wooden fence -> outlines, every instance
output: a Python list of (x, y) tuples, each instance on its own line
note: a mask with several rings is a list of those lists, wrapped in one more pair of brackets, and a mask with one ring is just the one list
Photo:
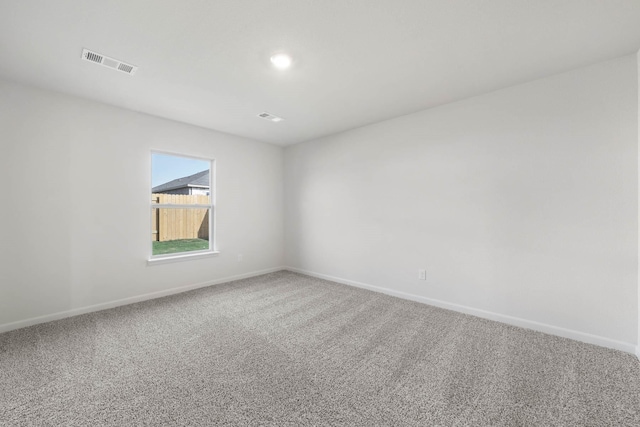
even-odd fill
[[(153, 241), (162, 241), (199, 238), (208, 240), (209, 236), (209, 210), (205, 208), (152, 208), (152, 235), (151, 237)], [(209, 204), (209, 196), (203, 195), (180, 195), (153, 193), (152, 198), (152, 204)]]

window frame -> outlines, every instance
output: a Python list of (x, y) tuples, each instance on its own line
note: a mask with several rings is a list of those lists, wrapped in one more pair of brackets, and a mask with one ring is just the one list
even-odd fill
[[(208, 214), (209, 248), (204, 250), (180, 252), (169, 254), (153, 255), (153, 239), (149, 243), (149, 254), (147, 262), (148, 265), (153, 265), (190, 260), (213, 256), (219, 254), (216, 244), (216, 193), (216, 159), (201, 157), (158, 150), (151, 150), (150, 155), (150, 177), (148, 194), (149, 200), (149, 217), (148, 230), (153, 231), (153, 221), (154, 209), (208, 209)], [(154, 203), (152, 199), (153, 189), (153, 154), (178, 157), (209, 162), (209, 204), (163, 204)], [(145, 235), (149, 236), (149, 232)]]

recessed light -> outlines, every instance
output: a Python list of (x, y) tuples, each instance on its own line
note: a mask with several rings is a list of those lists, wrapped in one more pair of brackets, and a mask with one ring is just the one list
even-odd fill
[(270, 58), (271, 62), (276, 68), (281, 69), (286, 69), (290, 67), (292, 63), (292, 59), (289, 55), (282, 53), (278, 53), (280, 54), (275, 54)]

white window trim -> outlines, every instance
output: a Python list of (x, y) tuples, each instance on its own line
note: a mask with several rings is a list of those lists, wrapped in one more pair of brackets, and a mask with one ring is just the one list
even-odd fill
[(217, 251), (195, 251), (185, 252), (181, 253), (162, 256), (156, 256), (147, 260), (147, 265), (151, 266), (172, 263), (212, 257), (212, 256), (216, 256), (221, 252)]
[[(149, 216), (149, 229), (151, 230), (153, 222), (153, 209), (172, 208), (209, 209), (209, 249), (201, 251), (191, 251), (172, 254), (153, 255), (153, 240), (150, 241), (149, 248), (149, 256), (146, 264), (150, 266), (175, 262), (179, 262), (216, 256), (220, 253), (217, 249), (216, 242), (216, 202), (215, 197), (217, 192), (216, 187), (215, 173), (216, 159), (204, 158), (176, 153), (157, 150), (151, 150), (150, 161), (150, 171), (152, 176), (153, 170), (153, 154), (157, 154), (173, 156), (198, 160), (209, 161), (209, 196), (210, 204), (154, 204), (150, 199)], [(150, 192), (153, 188), (152, 179), (150, 176)], [(151, 191), (148, 198), (151, 199)]]

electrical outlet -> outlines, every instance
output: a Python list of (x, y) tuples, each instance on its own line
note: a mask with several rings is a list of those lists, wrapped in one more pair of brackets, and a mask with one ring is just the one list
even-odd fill
[(418, 272), (418, 279), (421, 280), (426, 280), (426, 270), (422, 269), (421, 268)]

